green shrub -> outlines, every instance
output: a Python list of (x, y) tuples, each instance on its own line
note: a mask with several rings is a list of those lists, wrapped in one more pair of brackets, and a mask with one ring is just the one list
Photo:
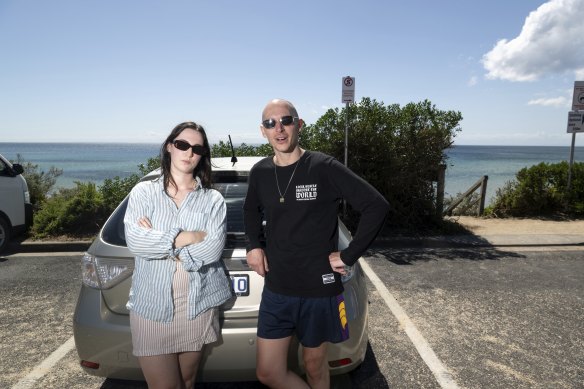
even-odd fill
[[(126, 196), (143, 175), (159, 167), (161, 160), (157, 157), (148, 159), (147, 164), (142, 164), (138, 166), (140, 174), (134, 174), (123, 179), (117, 176), (112, 179), (105, 179), (103, 184), (97, 188), (95, 184), (76, 182), (76, 188), (62, 188), (50, 196), (46, 192), (42, 192), (44, 200), (35, 214), (31, 234), (33, 238), (39, 238), (56, 237), (62, 235), (67, 235), (75, 237), (84, 237), (91, 236), (97, 233), (107, 218)], [(37, 186), (42, 189), (48, 186)]]
[(99, 188), (99, 191), (102, 197), (104, 209), (108, 214), (112, 212), (129, 193), (133, 187), (137, 184), (142, 176), (160, 167), (160, 157), (149, 158), (146, 164), (140, 164), (138, 167), (141, 174), (133, 174), (123, 179), (117, 176), (112, 179), (105, 179), (103, 183)]
[(50, 236), (57, 236), (65, 234), (73, 236), (82, 237), (95, 234), (99, 229), (108, 215), (104, 210), (102, 197), (98, 191), (94, 183), (86, 183), (76, 182), (76, 187), (68, 189), (61, 189), (54, 195), (48, 198), (43, 204), (41, 209), (36, 213), (31, 233), (34, 238), (44, 238)]
[(103, 183), (99, 188), (99, 191), (102, 197), (103, 207), (111, 213), (129, 193), (133, 187), (138, 183), (141, 177), (137, 174), (133, 174), (127, 178), (121, 179), (118, 175), (112, 179), (105, 179)]
[(516, 174), (515, 180), (510, 181), (496, 191), (495, 198), (492, 205), (486, 210), (489, 215), (501, 217), (516, 216), (548, 216), (560, 213), (565, 213), (573, 215), (584, 215), (584, 163), (575, 163), (572, 168), (572, 174), (571, 189), (569, 193), (567, 189), (568, 171), (569, 166), (567, 162), (553, 164), (543, 163), (522, 169)]
[(52, 166), (48, 172), (40, 171), (38, 165), (30, 162), (26, 162), (20, 154), (17, 154), (17, 160), (12, 162), (20, 164), (23, 166), (24, 171), (22, 175), (26, 179), (28, 188), (29, 190), (31, 203), (35, 211), (39, 209), (52, 191), (56, 183), (57, 178), (63, 173), (63, 170)]

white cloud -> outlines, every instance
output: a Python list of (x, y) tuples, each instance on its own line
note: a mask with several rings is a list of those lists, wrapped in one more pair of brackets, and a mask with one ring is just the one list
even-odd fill
[(569, 100), (565, 97), (556, 97), (552, 98), (542, 98), (530, 100), (527, 104), (530, 105), (550, 106), (555, 107), (570, 107), (572, 102), (573, 101)]
[(471, 87), (476, 85), (478, 82), (478, 78), (476, 76), (472, 76), (467, 83), (467, 86)]
[(487, 71), (487, 78), (514, 81), (533, 81), (543, 76), (571, 72), (580, 77), (584, 74), (584, 0), (551, 0), (538, 8), (527, 16), (521, 32), (516, 38), (510, 40), (504, 39), (498, 41), (492, 50), (484, 55), (482, 59), (483, 66)]

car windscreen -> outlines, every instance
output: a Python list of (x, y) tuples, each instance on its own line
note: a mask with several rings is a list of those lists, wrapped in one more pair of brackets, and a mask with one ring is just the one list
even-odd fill
[[(225, 199), (227, 210), (227, 234), (244, 234), (243, 213), (243, 203), (247, 190), (247, 183), (241, 182), (234, 182), (232, 183), (216, 183), (213, 187), (221, 193)], [(107, 243), (119, 246), (126, 246), (124, 222), (124, 218), (127, 207), (128, 199), (127, 197), (114, 212), (103, 227), (102, 232), (102, 239)]]

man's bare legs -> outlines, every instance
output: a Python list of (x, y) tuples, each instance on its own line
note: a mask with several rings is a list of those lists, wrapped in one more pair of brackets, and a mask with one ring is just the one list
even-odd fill
[(288, 369), (287, 358), (291, 337), (279, 339), (266, 339), (257, 337), (257, 369), (256, 371), (258, 379), (265, 385), (273, 389), (288, 388), (309, 389), (308, 384), (296, 374)]
[(293, 372), (288, 369), (288, 363), (287, 359), (289, 345), (290, 347), (291, 337), (279, 339), (271, 339), (257, 338), (257, 375), (259, 380), (265, 385), (273, 389), (288, 388), (297, 388), (328, 389), (330, 385), (329, 371), (326, 358), (327, 352), (327, 344), (326, 342), (315, 348), (303, 347), (303, 359), (307, 377), (308, 385), (303, 379)]

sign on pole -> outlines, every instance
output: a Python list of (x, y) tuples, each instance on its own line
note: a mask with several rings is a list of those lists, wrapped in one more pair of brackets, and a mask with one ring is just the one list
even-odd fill
[(345, 103), (354, 103), (355, 91), (355, 78), (353, 77), (348, 76), (342, 78), (342, 102)]
[(575, 112), (573, 111), (568, 113), (568, 118), (567, 133), (577, 133), (584, 132), (584, 111)]
[(572, 107), (572, 111), (583, 110), (584, 110), (584, 81), (575, 81), (574, 85), (573, 102)]
[(568, 194), (571, 190), (572, 167), (574, 158), (575, 142), (576, 133), (584, 132), (584, 81), (574, 81), (574, 87), (572, 108), (572, 112), (569, 112), (568, 119), (567, 132), (572, 134), (572, 141), (570, 151), (570, 159), (568, 173), (567, 190)]

